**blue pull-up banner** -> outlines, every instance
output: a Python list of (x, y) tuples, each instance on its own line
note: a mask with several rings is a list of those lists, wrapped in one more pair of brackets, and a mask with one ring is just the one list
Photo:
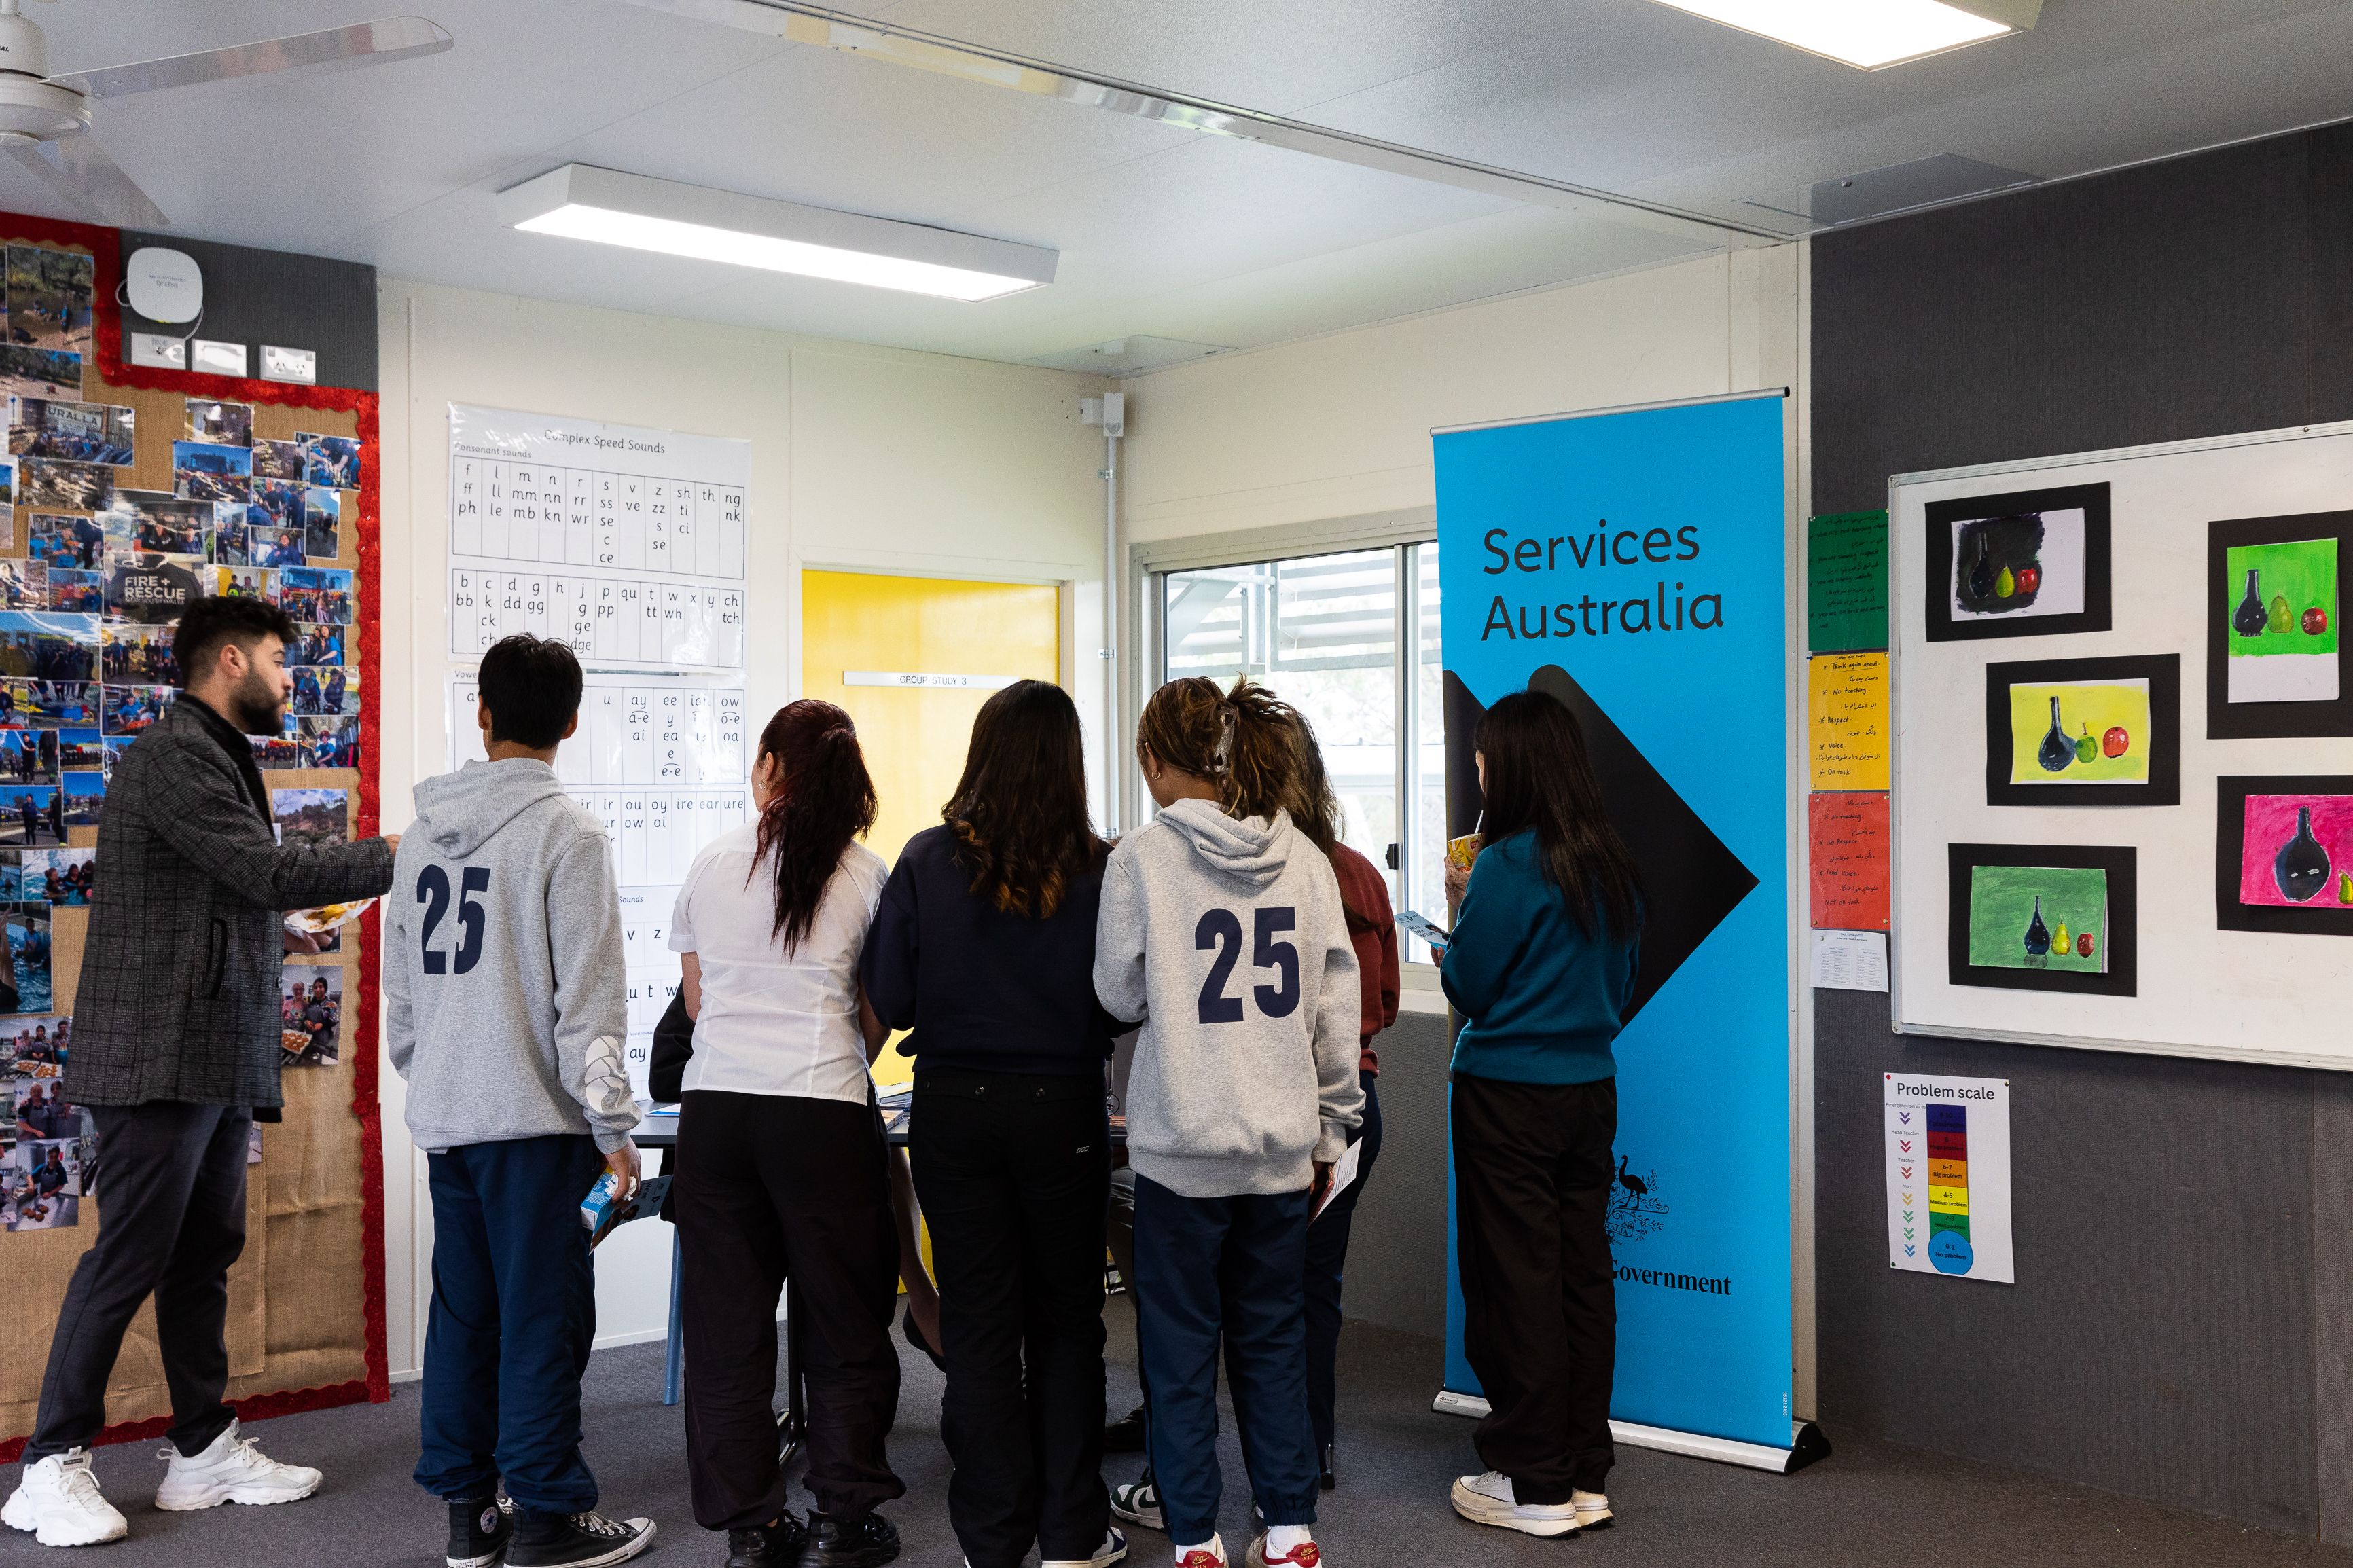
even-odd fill
[[(1451, 836), (1472, 831), (1479, 805), (1471, 751), (1477, 717), (1504, 694), (1529, 686), (1558, 695), (1581, 719), (1612, 818), (1641, 866), (1647, 915), (1633, 1010), (1617, 1043), (1620, 1114), (1609, 1224), (1616, 1263), (1619, 1322), (1613, 1419), (1787, 1450), (1791, 1446), (1792, 1298), (1790, 1163), (1791, 959), (1789, 877), (1792, 786), (1784, 396), (1775, 394), (1437, 433), (1435, 440)], [(1448, 1390), (1480, 1392), (1461, 1349), (1462, 1311), (1450, 1224)]]

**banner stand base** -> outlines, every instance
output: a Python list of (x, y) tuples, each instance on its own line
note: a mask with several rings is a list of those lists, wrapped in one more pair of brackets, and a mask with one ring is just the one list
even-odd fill
[[(1790, 1473), (1829, 1455), (1832, 1450), (1820, 1428), (1811, 1422), (1793, 1422), (1789, 1447), (1785, 1448), (1614, 1420), (1609, 1423), (1614, 1442), (1783, 1474)], [(1432, 1402), (1433, 1412), (1478, 1418), (1489, 1414), (1489, 1404), (1483, 1397), (1442, 1389)]]

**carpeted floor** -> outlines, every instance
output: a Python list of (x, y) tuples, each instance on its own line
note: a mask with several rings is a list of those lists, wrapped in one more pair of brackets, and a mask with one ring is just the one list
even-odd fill
[[(1588, 1563), (1883, 1568), (1905, 1564), (2273, 1568), (2294, 1563), (2353, 1568), (2353, 1552), (1939, 1456), (1839, 1436), (1834, 1457), (1792, 1477), (1778, 1477), (1623, 1447), (1610, 1489), (1621, 1523), (1594, 1535), (1548, 1542), (1466, 1524), (1445, 1503), (1450, 1478), (1473, 1467), (1467, 1420), (1430, 1413), (1439, 1348), (1431, 1342), (1353, 1324), (1343, 1350), (1341, 1489), (1326, 1497), (1317, 1531), (1333, 1568)], [(130, 1542), (68, 1559), (104, 1568), (369, 1568), (439, 1563), (444, 1515), (407, 1478), (416, 1458), (416, 1386), (408, 1384), (388, 1404), (281, 1418), (254, 1428), (273, 1454), (327, 1470), (323, 1492), (301, 1505), (167, 1515), (147, 1504), (162, 1468), (148, 1444), (102, 1449), (97, 1474), (132, 1524)], [(662, 1531), (647, 1562), (719, 1568), (724, 1545), (691, 1522), (680, 1411), (659, 1405), (661, 1346), (645, 1345), (600, 1353), (586, 1380), (587, 1454), (604, 1486), (607, 1512), (653, 1516)], [(937, 1436), (938, 1373), (910, 1352), (892, 1454), (910, 1491), (888, 1510), (906, 1542), (902, 1563), (953, 1568), (961, 1561), (944, 1511), (948, 1462)], [(1236, 1563), (1248, 1539), (1249, 1498), (1228, 1421), (1224, 1536)], [(1132, 1318), (1117, 1304), (1109, 1311), (1113, 1413), (1134, 1403)], [(0, 1531), (0, 1564), (51, 1559), (27, 1537)], [(1166, 1563), (1166, 1537), (1139, 1531), (1134, 1563)], [(1133, 1479), (1133, 1458), (1106, 1463), (1107, 1479)]]

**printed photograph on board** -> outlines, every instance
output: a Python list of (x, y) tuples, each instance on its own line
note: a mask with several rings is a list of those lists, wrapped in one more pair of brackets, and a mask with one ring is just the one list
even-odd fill
[(44, 901), (53, 907), (78, 907), (89, 905), (96, 887), (97, 851), (93, 847), (24, 851), (23, 881), (25, 902)]
[(37, 559), (0, 558), (0, 608), (14, 610), (40, 610), (48, 608), (47, 563)]
[(297, 622), (347, 626), (353, 623), (355, 609), (353, 573), (349, 569), (310, 567), (297, 567), (279, 574), (277, 603)]
[(158, 685), (105, 686), (104, 689), (102, 730), (110, 735), (137, 735), (161, 719), (176, 695), (176, 688)]
[(176, 627), (164, 625), (108, 625), (102, 628), (103, 679), (107, 685), (178, 685), (179, 675), (171, 649)]
[(185, 398), (184, 442), (250, 447), (253, 444), (254, 408), (252, 405), (197, 398)]
[[(0, 730), (0, 782), (31, 784), (57, 783), (60, 767), (59, 731), (22, 729)], [(7, 901), (5, 891), (0, 889), (0, 902)]]
[(105, 612), (105, 574), (100, 571), (70, 569), (51, 564), (47, 571), (47, 595), (49, 609), (61, 613), (98, 615)]
[(54, 736), (58, 743), (58, 761), (62, 770), (68, 773), (102, 771), (104, 764), (101, 731), (94, 728), (86, 730), (66, 730), (38, 732), (45, 736)]
[(264, 569), (233, 569), (223, 567), (209, 574), (206, 580), (209, 593), (225, 596), (254, 597), (276, 603), (278, 573)]
[(47, 681), (86, 681), (98, 678), (99, 625), (96, 617), (52, 612), (0, 611), (0, 677), (28, 677)]
[(2231, 605), (2209, 607), (2228, 624), (2227, 700), (2231, 702), (2331, 702), (2340, 698), (2337, 602), (2339, 540), (2326, 538), (2225, 547), (2225, 574), (2237, 592)]
[(268, 770), (292, 770), (311, 765), (305, 761), (299, 735), (292, 728), (297, 722), (310, 722), (289, 718), (288, 731), (278, 735), (248, 736), (258, 765)]
[(213, 504), (214, 521), (206, 541), (205, 559), (209, 564), (246, 566), (255, 564), (268, 552), (268, 513), (256, 505), (225, 502)]
[(0, 784), (0, 843), (27, 849), (44, 845), (63, 845), (67, 837), (59, 785)]
[(311, 559), (332, 561), (339, 556), (341, 492), (329, 489), (311, 487), (305, 489), (302, 498), (304, 555)]
[(0, 393), (9, 396), (78, 401), (81, 395), (82, 357), (76, 353), (32, 347), (13, 342), (0, 345)]
[(52, 1012), (51, 962), (51, 920), (46, 904), (21, 903), (0, 910), (0, 921), (4, 921), (13, 984), (13, 998), (0, 994), (0, 1012), (42, 1014)]
[(101, 562), (106, 538), (104, 525), (98, 518), (32, 510), (27, 522), (28, 551), (34, 562), (52, 567), (94, 572)]
[[(213, 571), (198, 559), (153, 552), (117, 552), (108, 556), (104, 600), (107, 614), (120, 619), (151, 625), (176, 621), (186, 604), (204, 592), (199, 573)], [(56, 578), (53, 572), (52, 584), (54, 601)]]
[(105, 511), (114, 496), (116, 469), (109, 465), (27, 457), (16, 459), (17, 490), (20, 504), (36, 509), (91, 512)]
[(95, 682), (58, 681), (0, 678), (0, 727), (27, 727), (38, 729), (96, 728), (100, 710), (99, 685)]
[(258, 438), (253, 441), (251, 476), (257, 482), (266, 480), (303, 481), (306, 470), (306, 458), (300, 442)]
[(339, 1062), (339, 1031), (343, 995), (343, 968), (330, 965), (286, 965), (281, 973), (281, 1036), (282, 1065), (288, 1067), (332, 1067)]
[(16, 1076), (30, 1078), (54, 1078), (69, 1060), (70, 1016), (17, 1016), (0, 1023), (0, 1062), (10, 1063)]
[(69, 828), (79, 826), (97, 827), (100, 823), (105, 788), (105, 774), (96, 772), (66, 771), (61, 777), (59, 798), (63, 825)]
[(100, 518), (109, 551), (128, 551), (196, 559), (206, 552), (206, 539), (215, 521), (215, 503), (185, 500), (162, 491), (119, 490)]
[(89, 255), (31, 246), (11, 245), (5, 247), (5, 277), (7, 299), (7, 337), (10, 343), (47, 350), (62, 350), (86, 357), (91, 351), (94, 258)]
[(304, 479), (307, 484), (338, 489), (356, 489), (360, 484), (361, 441), (352, 437), (298, 432), (297, 437), (305, 457)]
[(290, 710), (297, 716), (310, 717), (356, 716), (360, 710), (359, 676), (340, 667), (327, 668), (300, 668), (293, 670), (294, 690)]
[(297, 625), (297, 641), (287, 647), (288, 663), (294, 665), (323, 667), (342, 666), (355, 662), (346, 658), (346, 638), (349, 628), (340, 626), (318, 625)]
[(28, 397), (9, 398), (8, 451), (15, 455), (126, 467), (134, 461), (136, 414), (130, 406)]
[(356, 717), (303, 718), (296, 720), (303, 766), (318, 768), (357, 768), (361, 766), (361, 726)]
[(280, 789), (271, 791), (273, 819), (282, 845), (318, 847), (349, 843), (349, 793), (343, 789)]
[(174, 494), (184, 500), (247, 502), (253, 500), (250, 475), (251, 452), (248, 447), (183, 440), (173, 443)]

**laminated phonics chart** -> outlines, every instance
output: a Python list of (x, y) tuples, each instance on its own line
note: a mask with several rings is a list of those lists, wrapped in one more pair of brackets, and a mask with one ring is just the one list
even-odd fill
[(565, 639), (583, 658), (653, 668), (741, 668), (744, 662), (749, 442), (450, 405), (450, 649), (456, 655), (478, 654), (503, 637), (521, 632)]
[(2015, 1283), (2010, 1205), (2009, 1080), (1946, 1078), (1884, 1074), (1883, 1102), (1890, 1266), (1901, 1269)]
[[(628, 1000), (628, 1061), (638, 1097), (646, 1098), (651, 1033), (679, 987), (680, 958), (668, 948), (668, 925), (679, 886), (702, 847), (751, 819), (747, 790), (744, 623), (750, 447), (745, 441), (454, 405), (450, 408), (450, 652), (469, 663), (502, 637), (520, 633), (567, 641), (587, 670), (579, 730), (557, 752), (558, 779), (611, 835), (621, 900)], [(475, 679), (470, 668), (452, 673), (448, 689), (453, 765), (484, 757)]]

